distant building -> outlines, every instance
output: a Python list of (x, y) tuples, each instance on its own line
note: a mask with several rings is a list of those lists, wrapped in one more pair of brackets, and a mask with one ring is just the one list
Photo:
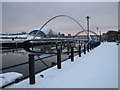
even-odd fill
[[(29, 33), (29, 34), (34, 36), (35, 35), (36, 35), (36, 32), (37, 34), (37, 38), (38, 37), (58, 37), (58, 36), (57, 32), (53, 31), (51, 28), (47, 27), (43, 27), (43, 29), (41, 31), (40, 28), (32, 29), (34, 30)], [(39, 32), (38, 34), (37, 32), (40, 31)]]
[[(30, 32), (29, 35), (31, 35), (35, 36), (37, 34), (37, 38), (38, 37), (46, 37), (45, 33), (44, 32), (37, 30), (34, 30)], [(37, 33), (38, 31), (39, 31), (38, 35)]]

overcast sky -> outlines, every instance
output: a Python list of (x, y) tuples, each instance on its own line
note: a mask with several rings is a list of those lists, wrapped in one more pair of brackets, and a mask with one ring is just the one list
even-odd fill
[[(53, 2), (3, 2), (2, 5), (2, 32), (5, 33), (10, 33), (25, 32), (29, 32), (33, 30), (31, 29), (37, 28), (43, 25), (46, 21), (55, 16), (58, 15), (62, 14), (71, 16), (72, 17), (75, 19), (86, 29), (86, 18), (85, 18), (88, 14), (90, 17), (90, 30), (97, 31), (96, 27), (100, 28), (97, 30), (104, 32), (108, 31), (110, 29), (117, 29), (118, 27), (118, 3), (116, 2), (55, 2), (57, 3)], [(53, 29), (54, 31), (63, 33), (67, 34), (69, 33), (74, 34), (82, 30), (75, 22), (68, 18), (62, 17), (55, 19), (47, 25), (49, 27)]]

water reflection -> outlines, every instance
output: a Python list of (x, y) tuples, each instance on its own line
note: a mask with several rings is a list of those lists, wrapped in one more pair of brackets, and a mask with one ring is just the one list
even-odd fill
[[(20, 48), (17, 48), (13, 49), (8, 49), (0, 50), (0, 54), (2, 55), (2, 68), (0, 68), (0, 69), (12, 66), (23, 63), (28, 62), (28, 56), (29, 52), (26, 52), (24, 49)], [(35, 71), (37, 72), (46, 68), (47, 68), (45, 64), (44, 65), (45, 62), (48, 66), (51, 66), (51, 62), (56, 62), (56, 55), (54, 54), (55, 55), (51, 54), (42, 54), (41, 52), (40, 57), (44, 62), (43, 64), (43, 62), (39, 61), (41, 60), (35, 62)], [(28, 64), (23, 64), (25, 65), (15, 66), (17, 67), (8, 68), (1, 71), (4, 72), (17, 72), (21, 73), (25, 76), (29, 75), (28, 74), (28, 69), (29, 71)], [(56, 52), (56, 46), (54, 45), (46, 45), (44, 46), (39, 46), (32, 48), (36, 51), (46, 52), (45, 53), (47, 52), (52, 53), (52, 52)], [(68, 55), (66, 54), (62, 54), (62, 60), (66, 60), (64, 59), (68, 58)], [(52, 57), (46, 58), (43, 57), (47, 57), (50, 56)], [(36, 56), (35, 59), (38, 59)]]

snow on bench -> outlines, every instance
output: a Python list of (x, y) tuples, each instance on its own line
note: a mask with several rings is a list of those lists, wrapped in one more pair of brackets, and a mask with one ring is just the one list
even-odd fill
[(8, 73), (4, 73), (0, 74), (0, 87), (1, 87), (15, 81), (17, 79), (21, 78), (23, 75), (21, 73), (13, 72), (6, 72)]

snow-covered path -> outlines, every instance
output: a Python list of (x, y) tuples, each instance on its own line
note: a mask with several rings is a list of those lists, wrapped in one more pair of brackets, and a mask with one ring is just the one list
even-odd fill
[[(72, 62), (69, 60), (66, 61), (62, 63), (62, 69), (58, 70), (56, 66), (42, 72), (36, 75), (36, 83), (33, 85), (29, 85), (29, 79), (25, 80), (21, 82), (8, 87), (9, 88), (117, 88), (118, 86), (118, 45), (117, 47), (116, 43), (102, 43), (102, 44), (93, 50), (86, 54), (87, 55), (82, 54), (82, 57), (75, 56), (75, 60), (76, 61)], [(40, 74), (44, 75), (44, 78), (41, 78)]]

